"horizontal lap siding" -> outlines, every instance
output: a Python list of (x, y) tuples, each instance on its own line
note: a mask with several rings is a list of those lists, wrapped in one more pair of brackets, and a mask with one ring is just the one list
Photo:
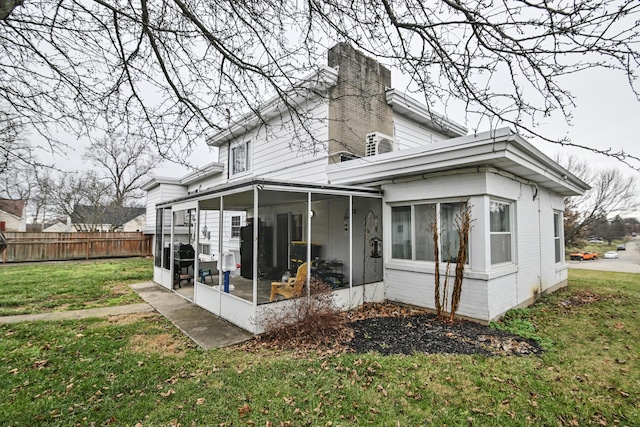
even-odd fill
[(186, 187), (178, 185), (168, 184), (161, 184), (147, 192), (146, 209), (146, 226), (147, 230), (155, 230), (156, 220), (156, 205), (173, 199), (185, 196), (187, 193)]
[(259, 132), (254, 140), (252, 174), (259, 177), (286, 180), (312, 182), (326, 182), (327, 150), (326, 144), (328, 136), (327, 105), (323, 104), (316, 104), (310, 114), (314, 117), (307, 122), (308, 129), (295, 131), (290, 120), (271, 123), (268, 133), (263, 129)]
[(400, 150), (429, 144), (448, 139), (447, 137), (417, 122), (399, 114), (394, 114), (394, 137), (396, 144), (396, 148)]

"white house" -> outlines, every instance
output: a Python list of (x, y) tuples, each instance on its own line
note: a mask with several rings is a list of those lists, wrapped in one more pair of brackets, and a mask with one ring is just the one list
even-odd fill
[[(470, 208), (472, 221), (459, 315), (487, 323), (512, 308), (529, 304), (542, 294), (566, 285), (567, 276), (563, 239), (563, 197), (582, 194), (589, 187), (508, 128), (467, 136), (467, 130), (391, 87), (390, 70), (345, 44), (338, 44), (328, 51), (328, 63), (306, 78), (303, 88), (291, 91), (291, 103), (301, 115), (293, 115), (275, 99), (260, 110), (261, 118), (250, 114), (233, 123), (227, 130), (208, 137), (207, 144), (218, 148), (218, 160), (183, 178), (157, 178), (147, 183), (147, 232), (155, 234), (154, 281), (172, 290), (181, 280), (184, 244), (192, 244), (195, 254), (190, 267), (195, 283), (189, 298), (202, 307), (254, 333), (262, 331), (254, 319), (288, 301), (272, 301), (271, 288), (287, 270), (293, 275), (300, 264), (311, 261), (312, 273), (334, 286), (335, 299), (347, 309), (369, 301), (391, 300), (434, 309), (435, 244), (429, 229), (437, 226), (441, 275), (446, 273), (446, 260), (455, 260), (459, 243), (454, 227), (456, 214), (462, 205)], [(212, 267), (211, 260), (233, 269), (228, 290), (224, 285), (224, 273), (214, 270), (213, 280), (192, 272)]]
[(0, 198), (0, 232), (6, 231), (26, 232), (26, 200), (20, 200)]

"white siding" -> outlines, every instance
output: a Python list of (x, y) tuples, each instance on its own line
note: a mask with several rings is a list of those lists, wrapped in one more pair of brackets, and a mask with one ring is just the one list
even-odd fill
[[(534, 185), (490, 173), (470, 173), (451, 176), (444, 176), (384, 186), (385, 202), (385, 230), (391, 230), (390, 204), (448, 200), (469, 196), (473, 220), (470, 238), (470, 258), (464, 281), (459, 315), (489, 321), (494, 319), (513, 307), (532, 303), (543, 291), (562, 285), (566, 279), (567, 272), (564, 263), (555, 264), (553, 225), (554, 207), (561, 206), (562, 198)], [(433, 263), (414, 261), (385, 259), (385, 281), (388, 299), (435, 309)], [(513, 262), (491, 266), (489, 223), (489, 205), (492, 200), (510, 202), (512, 207)], [(390, 254), (390, 239), (387, 231), (385, 242), (385, 253)]]
[(185, 186), (170, 184), (160, 184), (147, 192), (146, 209), (146, 230), (152, 233), (155, 229), (156, 221), (156, 205), (176, 198), (182, 197), (187, 195), (187, 190)]
[(394, 113), (394, 138), (396, 145), (396, 149), (405, 149), (430, 144), (444, 140), (449, 139), (448, 137), (437, 131), (398, 113)]
[(18, 218), (11, 214), (7, 213), (3, 211), (0, 211), (0, 221), (5, 222), (5, 231), (26, 232), (26, 218)]
[[(268, 125), (254, 129), (229, 143), (222, 144), (219, 148), (219, 161), (224, 164), (224, 171), (220, 174), (191, 185), (190, 191), (197, 189), (204, 190), (230, 181), (246, 179), (250, 177), (318, 183), (327, 182), (326, 171), (328, 153), (326, 143), (328, 136), (328, 123), (326, 119), (328, 112), (328, 104), (321, 102), (310, 102), (300, 108), (308, 107), (311, 118), (306, 122), (307, 130), (301, 130), (298, 123), (296, 128), (290, 117), (284, 117), (271, 121)], [(251, 140), (252, 144), (250, 157), (251, 161), (251, 171), (233, 176), (229, 176), (229, 147), (241, 141)]]

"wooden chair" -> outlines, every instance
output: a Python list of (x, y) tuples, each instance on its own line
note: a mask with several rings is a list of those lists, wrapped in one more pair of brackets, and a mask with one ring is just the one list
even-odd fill
[(308, 272), (308, 263), (306, 262), (299, 266), (296, 276), (292, 278), (289, 278), (287, 282), (271, 282), (271, 290), (270, 301), (273, 301), (276, 295), (280, 295), (286, 298), (290, 298), (294, 296), (301, 296), (303, 287), (306, 284)]

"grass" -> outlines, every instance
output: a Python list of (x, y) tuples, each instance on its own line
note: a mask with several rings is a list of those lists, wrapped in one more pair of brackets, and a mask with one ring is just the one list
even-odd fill
[(128, 304), (142, 301), (127, 285), (152, 279), (152, 260), (141, 258), (124, 259), (12, 265), (0, 266), (0, 316), (80, 309)]
[(0, 381), (3, 398), (0, 417), (8, 426), (55, 425), (226, 426), (362, 426), (440, 426), (637, 425), (640, 415), (640, 279), (638, 275), (571, 270), (569, 288), (549, 296), (531, 308), (512, 314), (517, 328), (525, 330), (531, 326), (536, 335), (553, 343), (541, 357), (491, 357), (448, 355), (381, 356), (377, 354), (293, 357), (289, 352), (244, 351), (236, 347), (206, 352), (197, 348), (163, 318), (153, 313), (104, 319), (0, 325)]

